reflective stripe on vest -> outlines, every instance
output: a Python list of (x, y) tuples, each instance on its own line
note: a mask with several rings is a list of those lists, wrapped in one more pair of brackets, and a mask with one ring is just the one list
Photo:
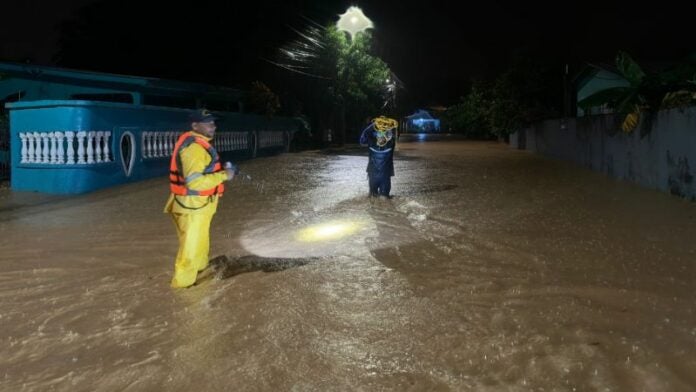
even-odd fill
[(170, 163), (170, 174), (169, 176), (171, 192), (176, 195), (186, 196), (190, 195), (207, 196), (219, 194), (221, 196), (224, 192), (224, 185), (220, 184), (212, 188), (204, 190), (198, 191), (190, 189), (186, 186), (186, 180), (183, 176), (183, 170), (179, 154), (181, 150), (194, 143), (201, 145), (208, 153), (211, 157), (210, 164), (203, 170), (203, 174), (215, 173), (222, 170), (218, 154), (212, 145), (205, 139), (189, 131), (180, 136), (175, 145)]

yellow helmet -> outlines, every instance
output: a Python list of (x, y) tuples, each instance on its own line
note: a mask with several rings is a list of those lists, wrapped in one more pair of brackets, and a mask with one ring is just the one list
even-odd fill
[(374, 127), (377, 131), (382, 132), (392, 129), (397, 128), (398, 124), (397, 120), (383, 116), (379, 116), (373, 120)]

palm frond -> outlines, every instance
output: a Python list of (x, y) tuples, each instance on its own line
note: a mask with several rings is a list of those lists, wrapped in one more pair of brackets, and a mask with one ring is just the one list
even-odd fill
[(645, 73), (642, 69), (626, 52), (621, 51), (617, 54), (616, 63), (617, 67), (621, 73), (624, 78), (633, 86), (639, 85), (645, 77)]

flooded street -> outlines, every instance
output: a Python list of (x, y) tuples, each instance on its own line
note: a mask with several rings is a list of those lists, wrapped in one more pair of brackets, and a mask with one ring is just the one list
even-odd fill
[(0, 390), (9, 391), (529, 391), (693, 391), (696, 387), (696, 204), (573, 166), (494, 143), (438, 141), (398, 145), (391, 200), (367, 197), (366, 150), (351, 148), (288, 154), (239, 162), (252, 181), (234, 180), (226, 193), (211, 227), (211, 266), (191, 289), (169, 289), (178, 244), (172, 220), (162, 210), (169, 191), (166, 177), (70, 198), (0, 191)]

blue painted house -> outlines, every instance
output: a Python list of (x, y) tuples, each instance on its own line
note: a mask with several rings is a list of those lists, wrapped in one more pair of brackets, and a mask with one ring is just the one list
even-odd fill
[(36, 191), (61, 194), (74, 194), (158, 176), (166, 176), (173, 146), (179, 135), (189, 129), (188, 116), (192, 109), (205, 106), (223, 115), (213, 143), (224, 161), (255, 157), (261, 151), (275, 152), (286, 151), (300, 122), (293, 118), (271, 117), (243, 113), (243, 92), (234, 89), (200, 84), (27, 65), (0, 63), (0, 96), (9, 114), (11, 189), (19, 191)]

